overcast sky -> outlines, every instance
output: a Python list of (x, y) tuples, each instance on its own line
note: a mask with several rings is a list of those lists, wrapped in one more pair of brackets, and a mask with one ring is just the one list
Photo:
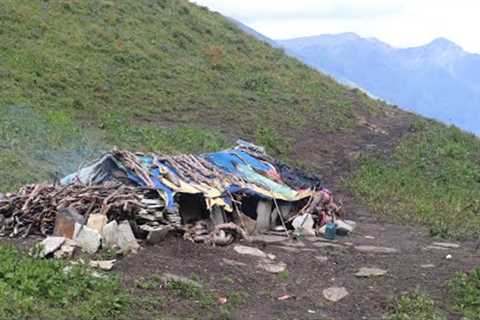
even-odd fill
[(480, 53), (480, 1), (471, 0), (321, 0), (193, 0), (193, 1), (237, 19), (272, 39), (281, 39), (330, 33), (354, 32), (366, 37), (375, 37), (397, 47), (404, 47), (422, 45), (438, 37), (445, 37), (455, 42), (468, 51)]

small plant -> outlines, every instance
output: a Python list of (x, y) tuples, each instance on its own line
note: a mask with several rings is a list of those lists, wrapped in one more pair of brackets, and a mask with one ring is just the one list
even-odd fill
[(476, 267), (469, 273), (459, 273), (450, 281), (449, 286), (451, 294), (453, 297), (454, 305), (457, 310), (463, 314), (465, 320), (480, 320), (480, 267)]
[(12, 247), (0, 245), (0, 319), (78, 319), (108, 319), (115, 318), (125, 310), (130, 299), (123, 290), (117, 278), (105, 277), (100, 278), (93, 276), (89, 270), (83, 266), (77, 265), (66, 269), (67, 264), (61, 261), (43, 260), (35, 259), (24, 254)]
[(199, 302), (203, 306), (209, 306), (214, 304), (216, 299), (213, 295), (208, 292), (204, 291), (201, 286), (193, 282), (180, 281), (174, 280), (170, 280), (166, 285), (166, 289), (174, 294), (179, 297), (192, 300)]
[(281, 280), (282, 279), (283, 281), (287, 281), (289, 278), (289, 274), (288, 270), (283, 270), (285, 271), (282, 271), (278, 274)]
[(446, 316), (442, 312), (437, 309), (433, 300), (425, 294), (418, 291), (416, 291), (411, 293), (401, 296), (395, 304), (393, 312), (386, 317), (387, 320), (447, 320)]

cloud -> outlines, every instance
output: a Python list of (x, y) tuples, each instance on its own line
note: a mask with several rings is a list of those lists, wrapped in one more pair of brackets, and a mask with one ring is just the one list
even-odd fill
[(438, 37), (445, 37), (459, 44), (469, 51), (480, 53), (480, 38), (475, 34), (480, 28), (480, 20), (478, 16), (480, 9), (480, 2), (469, 0), (351, 0), (281, 0), (245, 0), (241, 1), (223, 0), (191, 0), (206, 6), (225, 15), (235, 18), (271, 38), (276, 39), (282, 39), (330, 33), (354, 32), (366, 37), (376, 37), (395, 46), (401, 47), (422, 45)]
[(249, 22), (253, 22), (261, 20), (302, 19), (317, 19), (321, 18), (328, 19), (356, 19), (382, 15), (390, 15), (397, 14), (402, 10), (403, 6), (401, 2), (391, 2), (380, 0), (365, 0), (361, 1), (341, 0), (308, 0), (286, 1), (267, 0), (257, 1), (253, 0), (235, 1), (211, 0), (193, 0), (193, 2), (206, 6), (212, 9), (241, 20)]

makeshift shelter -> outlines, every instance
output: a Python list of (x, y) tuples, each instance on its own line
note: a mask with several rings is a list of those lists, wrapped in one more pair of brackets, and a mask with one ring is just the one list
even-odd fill
[(61, 184), (66, 185), (80, 183), (87, 185), (104, 183), (105, 181), (116, 180), (143, 188), (157, 191), (163, 202), (165, 216), (179, 216), (184, 225), (212, 216), (216, 223), (240, 222), (243, 214), (257, 221), (257, 231), (264, 231), (281, 224), (280, 217), (286, 218), (312, 195), (313, 187), (302, 189), (295, 189), (283, 181), (282, 174), (268, 159), (262, 148), (241, 141), (237, 147), (221, 151), (199, 155), (164, 156), (155, 154), (133, 153), (115, 150), (105, 155), (98, 161), (62, 179)]
[[(124, 242), (109, 236), (121, 231), (131, 245), (134, 234), (137, 239), (144, 239), (151, 242), (162, 237), (171, 230), (182, 232), (185, 238), (197, 242), (210, 242), (223, 245), (231, 243), (238, 236), (247, 238), (252, 234), (276, 231), (288, 234), (287, 229), (304, 230), (309, 235), (315, 235), (328, 220), (339, 216), (341, 209), (334, 203), (330, 192), (321, 187), (318, 179), (279, 162), (267, 155), (262, 148), (240, 140), (237, 146), (226, 150), (198, 155), (186, 155), (166, 156), (153, 153), (133, 153), (126, 151), (114, 150), (104, 155), (97, 161), (61, 179), (60, 185), (52, 184), (27, 185), (16, 194), (8, 194), (4, 199), (0, 199), (0, 235), (19, 236), (25, 237), (33, 233), (45, 236), (58, 235), (71, 239), (88, 238), (84, 233), (88, 232), (99, 240), (88, 249), (92, 251), (103, 244)], [(129, 224), (133, 230), (124, 234)]]

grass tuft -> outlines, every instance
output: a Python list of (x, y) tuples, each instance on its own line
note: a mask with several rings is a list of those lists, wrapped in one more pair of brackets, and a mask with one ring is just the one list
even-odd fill
[(72, 266), (68, 271), (64, 270), (66, 264), (60, 261), (44, 260), (37, 260), (26, 255), (9, 246), (0, 245), (0, 319), (83, 319), (109, 319), (114, 318), (126, 310), (129, 300), (128, 295), (124, 293), (119, 281), (115, 278), (109, 277), (94, 277), (89, 270), (81, 266)]

